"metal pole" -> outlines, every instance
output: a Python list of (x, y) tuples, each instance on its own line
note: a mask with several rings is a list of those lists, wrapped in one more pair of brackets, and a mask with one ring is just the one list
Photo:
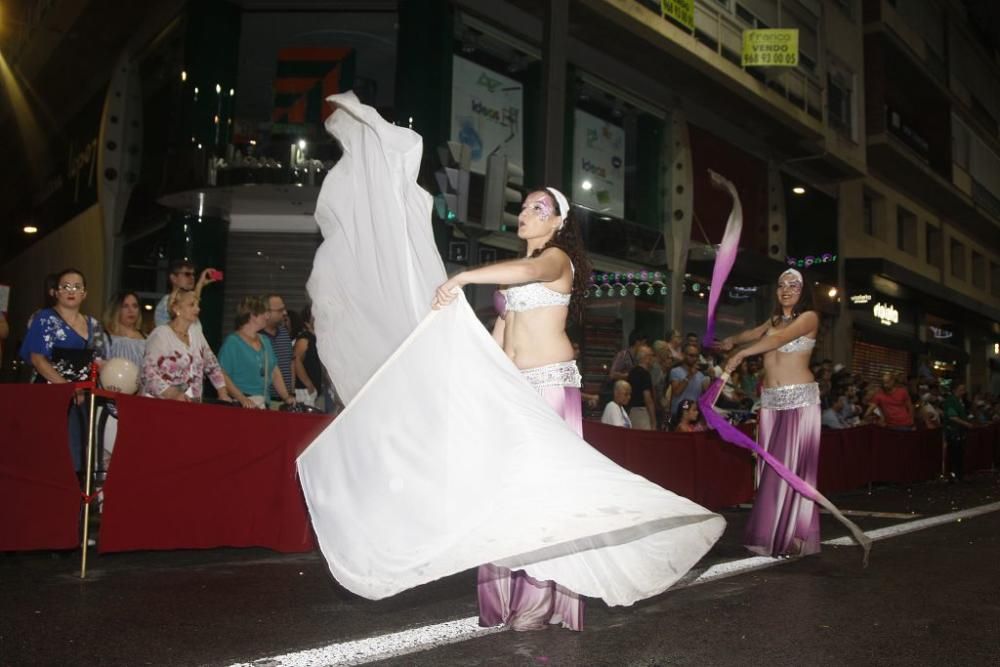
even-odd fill
[(86, 455), (86, 469), (84, 499), (83, 534), (81, 540), (82, 551), (80, 577), (83, 580), (86, 576), (87, 557), (89, 537), (90, 498), (92, 487), (93, 463), (95, 403), (96, 399), (94, 392), (90, 389), (89, 394), (88, 427)]

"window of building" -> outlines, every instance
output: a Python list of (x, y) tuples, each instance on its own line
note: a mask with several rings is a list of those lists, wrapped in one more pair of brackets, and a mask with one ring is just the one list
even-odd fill
[(909, 254), (917, 256), (917, 219), (914, 214), (899, 206), (897, 209), (897, 247), (901, 250)]
[(986, 261), (984, 256), (973, 250), (971, 263), (972, 273), (972, 283), (974, 287), (984, 290), (987, 288), (986, 279)]
[(926, 227), (926, 259), (927, 263), (939, 269), (942, 269), (943, 257), (943, 252), (942, 233), (940, 229), (928, 224)]
[(762, 29), (773, 27), (777, 25), (778, 19), (777, 1), (773, 0), (738, 0), (735, 4), (735, 15), (752, 27)]
[(855, 78), (853, 72), (837, 63), (831, 62), (828, 71), (827, 103), (828, 119), (829, 124), (853, 140), (857, 140), (855, 133), (855, 98), (854, 94)]
[(965, 249), (964, 245), (959, 241), (955, 239), (951, 239), (950, 246), (950, 253), (951, 275), (955, 278), (962, 280), (966, 280), (966, 272)]
[(863, 231), (870, 236), (875, 236), (874, 203), (871, 197), (866, 194), (863, 198), (863, 208), (862, 221)]
[(990, 261), (990, 291), (992, 296), (996, 298), (1000, 298), (1000, 265)]
[(953, 162), (965, 170), (969, 171), (970, 147), (970, 132), (968, 128), (956, 115), (952, 114), (952, 156)]
[(834, 4), (842, 11), (852, 20), (856, 17), (855, 16), (854, 0), (833, 0)]

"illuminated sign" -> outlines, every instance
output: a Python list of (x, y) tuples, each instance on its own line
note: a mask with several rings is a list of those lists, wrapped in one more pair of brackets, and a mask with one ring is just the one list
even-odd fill
[(930, 331), (935, 339), (942, 339), (942, 340), (951, 338), (954, 336), (954, 332), (940, 327), (933, 326), (929, 326)]
[(899, 312), (891, 305), (884, 304), (880, 302), (873, 307), (873, 316), (884, 325), (891, 326), (899, 323)]
[(850, 300), (852, 304), (859, 305), (863, 305), (871, 302), (872, 298), (872, 294), (858, 294), (850, 296)]

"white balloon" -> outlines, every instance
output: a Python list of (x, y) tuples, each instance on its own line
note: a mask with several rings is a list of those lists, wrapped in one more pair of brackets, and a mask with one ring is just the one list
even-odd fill
[(123, 394), (135, 394), (139, 388), (139, 369), (137, 365), (125, 358), (113, 358), (106, 361), (103, 365), (100, 372), (100, 382), (104, 389)]

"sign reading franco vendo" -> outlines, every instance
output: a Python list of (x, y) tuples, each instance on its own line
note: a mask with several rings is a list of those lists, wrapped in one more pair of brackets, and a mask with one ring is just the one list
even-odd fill
[(661, 0), (661, 11), (662, 15), (673, 19), (690, 30), (694, 30), (694, 0)]
[(743, 67), (771, 67), (775, 66), (792, 67), (799, 65), (798, 29), (761, 29), (759, 30), (744, 30), (743, 35), (742, 63)]

